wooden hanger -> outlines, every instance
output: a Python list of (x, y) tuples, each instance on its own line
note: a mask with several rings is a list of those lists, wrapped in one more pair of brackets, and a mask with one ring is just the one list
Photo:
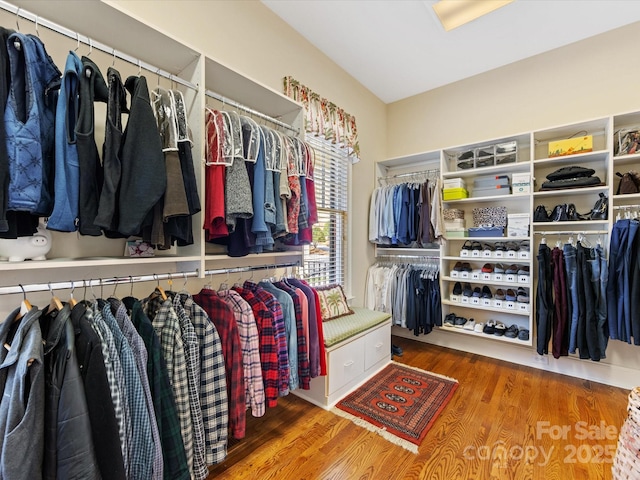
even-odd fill
[(20, 310), (14, 321), (18, 321), (32, 309), (32, 306), (26, 296), (26, 292), (22, 284), (18, 284), (22, 290), (23, 294), (23, 299), (21, 303)]
[(159, 280), (157, 274), (153, 274), (154, 277), (157, 281), (157, 285), (155, 289), (155, 292), (159, 294), (161, 297), (163, 301), (167, 300), (167, 296), (165, 291), (164, 290), (160, 285)]
[(52, 296), (50, 302), (48, 311), (50, 312), (54, 311), (58, 311), (62, 310), (63, 306), (61, 301), (55, 296), (52, 288), (50, 283), (47, 285), (49, 286), (49, 290)]
[(75, 285), (73, 281), (71, 281), (72, 286), (70, 294), (70, 297), (68, 302), (71, 308), (75, 307), (75, 305), (77, 305), (78, 301), (74, 298), (73, 294), (75, 287)]

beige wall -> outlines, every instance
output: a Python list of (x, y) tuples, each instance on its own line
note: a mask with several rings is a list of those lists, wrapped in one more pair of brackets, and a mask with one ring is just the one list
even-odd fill
[(481, 141), (508, 135), (640, 109), (640, 96), (637, 92), (640, 84), (640, 62), (634, 61), (636, 40), (640, 34), (640, 22), (515, 63), (388, 105), (388, 155), (393, 157)]
[(356, 116), (361, 148), (362, 161), (353, 167), (352, 225), (351, 289), (356, 306), (362, 303), (367, 266), (373, 262), (373, 250), (367, 240), (367, 214), (370, 194), (374, 180), (374, 162), (385, 158), (386, 146), (386, 105), (258, 1), (158, 1), (118, 0), (111, 3), (180, 40), (202, 51), (209, 56), (261, 83), (281, 92), (283, 76), (290, 75), (317, 92)]

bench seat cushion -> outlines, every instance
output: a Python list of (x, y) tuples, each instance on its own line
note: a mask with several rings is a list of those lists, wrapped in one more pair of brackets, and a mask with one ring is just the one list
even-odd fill
[(353, 336), (385, 321), (390, 318), (390, 314), (383, 312), (375, 311), (360, 307), (351, 307), (354, 313), (349, 315), (343, 316), (323, 323), (324, 342), (326, 347), (330, 347)]

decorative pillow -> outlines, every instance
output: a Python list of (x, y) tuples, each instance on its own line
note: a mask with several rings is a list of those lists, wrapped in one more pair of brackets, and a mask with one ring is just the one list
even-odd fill
[(319, 298), (322, 318), (323, 322), (355, 313), (350, 308), (341, 285), (334, 284), (332, 285), (316, 288)]

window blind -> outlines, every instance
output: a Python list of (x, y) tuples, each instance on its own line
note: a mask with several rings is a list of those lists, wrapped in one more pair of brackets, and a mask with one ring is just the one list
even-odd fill
[(305, 275), (311, 285), (316, 286), (335, 284), (344, 285), (346, 262), (348, 186), (349, 162), (347, 150), (321, 137), (309, 134), (305, 140), (314, 149), (315, 155), (314, 177), (318, 215), (318, 222), (313, 228), (313, 243), (305, 247), (304, 268)]

